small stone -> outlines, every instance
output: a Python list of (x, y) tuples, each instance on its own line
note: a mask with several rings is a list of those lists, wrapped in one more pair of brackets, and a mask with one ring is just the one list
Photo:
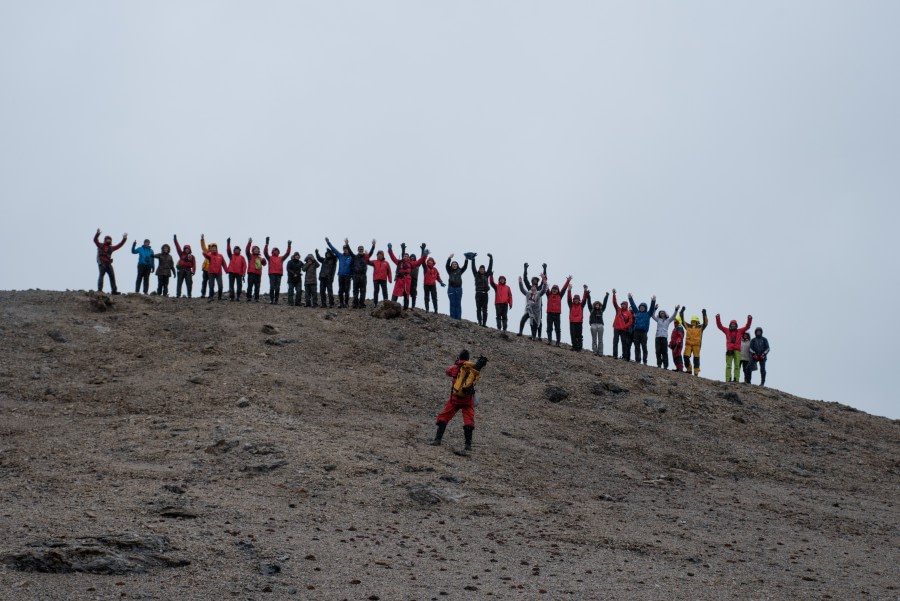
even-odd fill
[(557, 403), (568, 398), (569, 394), (566, 390), (558, 386), (549, 386), (545, 391), (545, 395), (549, 401), (553, 403)]
[(47, 333), (50, 338), (55, 341), (61, 343), (66, 343), (67, 339), (60, 330), (52, 330)]
[(667, 409), (666, 404), (662, 401), (657, 399), (651, 398), (647, 398), (643, 401), (646, 406), (659, 412), (664, 413)]
[(245, 408), (249, 406), (250, 406), (251, 402), (249, 398), (248, 398), (244, 396), (239, 398), (236, 404), (237, 407), (241, 408)]

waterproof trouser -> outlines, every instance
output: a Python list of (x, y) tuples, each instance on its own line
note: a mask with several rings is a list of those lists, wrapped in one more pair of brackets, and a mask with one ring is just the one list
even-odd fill
[(603, 354), (603, 342), (604, 324), (600, 323), (590, 324), (591, 335), (592, 339), (592, 350), (594, 354), (602, 356)]
[(447, 291), (450, 305), (450, 317), (454, 319), (460, 320), (462, 311), (461, 308), (462, 293), (463, 291), (462, 287), (448, 287)]
[(424, 298), (426, 313), (429, 309), (429, 301), (430, 299), (435, 313), (439, 312), (438, 311), (438, 302), (437, 298), (436, 285), (424, 285)]
[(153, 267), (152, 265), (139, 264), (137, 267), (137, 275), (135, 287), (135, 293), (139, 293), (142, 286), (144, 294), (148, 294), (149, 286), (149, 277), (152, 271)]
[(583, 342), (583, 322), (570, 322), (570, 337), (573, 350), (580, 351), (582, 350)]
[(282, 278), (282, 274), (269, 274), (270, 287), (269, 294), (270, 302), (274, 304), (278, 303)]
[(444, 410), (436, 417), (436, 423), (448, 423), (455, 415), (458, 411), (462, 411), (464, 425), (469, 426), (474, 426), (475, 422), (474, 417), (474, 401), (473, 397), (458, 398), (452, 393), (446, 404)]
[(700, 344), (686, 344), (683, 351), (685, 369), (690, 372), (691, 358), (693, 355), (693, 372), (695, 376), (700, 373)]
[(170, 276), (165, 276), (157, 275), (158, 282), (157, 289), (157, 295), (164, 296), (169, 296), (169, 291), (168, 286), (169, 284)]
[(308, 307), (314, 306), (318, 306), (317, 287), (315, 283), (306, 283), (305, 286), (305, 306)]
[(209, 281), (209, 276), (208, 271), (204, 270), (202, 271), (201, 286), (201, 297), (206, 297), (207, 289)]
[(243, 275), (233, 273), (229, 273), (229, 298), (232, 300), (240, 300), (243, 288)]
[(98, 262), (99, 275), (98, 280), (97, 289), (102, 292), (104, 283), (104, 276), (108, 275), (112, 293), (117, 293), (117, 288), (114, 271), (112, 263), (108, 263)]
[(635, 362), (647, 364), (648, 358), (648, 344), (647, 346), (648, 331), (635, 329), (632, 336), (632, 339), (635, 351)]
[(656, 363), (657, 367), (662, 367), (666, 369), (668, 368), (668, 349), (666, 337), (656, 337), (655, 341)]
[(726, 375), (725, 380), (726, 382), (735, 381), (735, 382), (739, 380), (739, 366), (741, 362), (741, 350), (734, 350), (732, 351), (727, 351), (725, 357)]
[(561, 334), (560, 329), (560, 313), (553, 313), (549, 312), (546, 314), (548, 326), (547, 330), (548, 334), (548, 343), (552, 343), (554, 328), (556, 332), (557, 343), (559, 343)]
[(387, 289), (387, 280), (373, 280), (373, 285), (374, 289), (373, 296), (373, 302), (377, 307), (379, 296), (379, 290), (381, 293), (382, 299), (385, 300), (388, 298)]
[(488, 313), (488, 308), (489, 296), (487, 291), (476, 290), (475, 295), (477, 319), (479, 325), (486, 326)]
[(333, 280), (320, 279), (320, 295), (321, 305), (323, 308), (327, 306), (334, 307)]
[(218, 299), (221, 300), (223, 293), (223, 280), (222, 273), (215, 274), (208, 274), (209, 286), (208, 290), (209, 294), (208, 295), (209, 299), (213, 299), (215, 294), (216, 286), (218, 286)]
[(292, 281), (289, 277), (288, 282), (288, 286), (287, 297), (288, 305), (299, 306), (302, 304), (302, 282), (299, 278), (297, 281)]
[(495, 304), (495, 309), (497, 325), (498, 330), (506, 331), (508, 327), (508, 312), (509, 306), (505, 302), (500, 304)]
[(349, 307), (350, 290), (352, 277), (348, 275), (338, 275), (338, 301), (341, 308)]
[(259, 297), (261, 282), (261, 274), (257, 273), (248, 273), (247, 278), (247, 300), (248, 302), (252, 300), (258, 301)]
[(364, 275), (356, 275), (352, 276), (353, 292), (353, 308), (365, 308), (365, 296), (367, 285), (367, 276), (363, 274)]
[(182, 286), (186, 285), (187, 298), (190, 298), (192, 294), (192, 287), (193, 273), (189, 270), (181, 269), (177, 271), (176, 292), (176, 297), (181, 297), (182, 293)]

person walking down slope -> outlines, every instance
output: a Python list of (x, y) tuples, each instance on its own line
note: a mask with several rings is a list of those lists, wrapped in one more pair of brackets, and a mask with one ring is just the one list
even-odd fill
[(590, 307), (590, 292), (586, 284), (583, 287), (583, 298), (576, 294), (573, 298), (571, 287), (567, 290), (567, 301), (569, 308), (570, 334), (572, 350), (580, 352), (583, 346), (583, 323), (584, 307)]
[(469, 361), (470, 356), (469, 351), (464, 349), (458, 356), (454, 364), (445, 370), (446, 375), (453, 379), (450, 396), (443, 411), (436, 417), (436, 430), (435, 437), (429, 444), (433, 446), (439, 446), (448, 423), (458, 411), (462, 411), (464, 423), (465, 451), (469, 451), (472, 447), (472, 437), (475, 424), (474, 402), (475, 386), (487, 361), (483, 356), (474, 362)]
[(281, 254), (279, 248), (275, 247), (270, 256), (268, 247), (270, 238), (267, 235), (263, 253), (269, 263), (268, 269), (270, 285), (269, 296), (270, 300), (270, 304), (278, 304), (280, 292), (281, 282), (284, 270), (283, 262), (285, 257), (291, 254), (292, 241), (288, 240), (287, 248), (283, 257)]
[[(208, 251), (203, 253), (208, 262), (209, 290), (208, 301), (213, 302), (216, 289), (216, 285), (218, 285), (218, 300), (222, 301), (223, 289), (223, 274), (226, 269), (226, 257), (218, 252), (218, 247), (216, 243), (213, 243), (208, 246)], [(205, 243), (203, 235), (200, 242)]]
[(683, 349), (685, 334), (685, 330), (682, 325), (682, 317), (675, 317), (674, 323), (675, 323), (669, 344), (668, 345), (672, 352), (674, 366), (674, 371), (681, 372), (685, 366), (683, 362)]
[[(631, 351), (631, 337), (629, 331), (633, 324), (634, 317), (626, 301), (624, 301), (620, 304), (617, 300), (616, 289), (612, 288), (613, 304), (616, 314), (613, 325), (614, 329), (613, 350), (613, 358), (619, 358), (617, 357), (630, 361)], [(622, 354), (621, 358), (618, 353), (618, 347), (620, 340), (622, 343)]]
[(173, 239), (179, 259), (176, 266), (177, 270), (176, 297), (180, 298), (182, 294), (182, 285), (186, 284), (187, 299), (192, 297), (192, 281), (196, 271), (196, 259), (192, 252), (191, 246), (187, 244), (182, 248), (177, 239), (177, 235), (173, 235)]
[[(522, 277), (518, 280), (520, 290), (526, 298), (525, 315), (530, 322), (531, 330), (531, 335), (530, 339), (533, 341), (540, 338), (541, 334), (542, 304), (542, 299), (547, 285), (546, 278), (539, 284), (535, 284), (533, 279), (530, 288), (526, 289)], [(520, 322), (520, 328), (518, 336), (522, 336), (524, 324)]]
[(113, 245), (113, 239), (109, 236), (105, 236), (102, 244), (99, 240), (101, 231), (98, 227), (93, 240), (97, 250), (97, 261), (99, 273), (97, 289), (102, 293), (104, 282), (104, 276), (108, 274), (112, 294), (119, 294), (116, 283), (114, 270), (112, 265), (113, 261), (112, 254), (123, 246), (127, 240), (127, 233), (123, 235), (121, 242), (117, 245)]
[(156, 295), (169, 297), (169, 289), (168, 287), (170, 278), (175, 275), (175, 261), (170, 253), (171, 247), (167, 244), (163, 244), (161, 248), (161, 253), (154, 254), (154, 258), (158, 261), (156, 272), (158, 283)]
[(670, 317), (664, 310), (660, 310), (657, 315), (650, 315), (657, 324), (655, 336), (655, 343), (656, 363), (657, 367), (668, 369), (668, 351), (667, 347), (668, 339), (668, 330), (670, 325), (675, 319), (678, 313), (680, 306), (676, 305), (673, 315)]
[(141, 247), (136, 247), (136, 241), (133, 242), (131, 252), (138, 255), (137, 272), (137, 277), (135, 287), (135, 293), (138, 294), (143, 286), (143, 293), (148, 295), (149, 285), (149, 276), (154, 270), (154, 252), (151, 247), (149, 239), (145, 239)]
[(477, 320), (480, 326), (486, 327), (488, 311), (490, 284), (490, 279), (492, 278), (493, 258), (491, 253), (486, 253), (489, 258), (489, 263), (487, 268), (483, 265), (479, 266), (476, 272), (475, 267), (474, 258), (478, 253), (472, 253), (473, 261), (473, 274), (475, 289), (475, 293)]
[(432, 302), (434, 313), (438, 313), (438, 304), (436, 286), (439, 282), (442, 288), (446, 286), (441, 277), (434, 258), (428, 257), (425, 263), (423, 276), (424, 301), (426, 314), (429, 310), (429, 300)]
[(337, 272), (338, 258), (330, 249), (326, 249), (324, 258), (319, 254), (319, 250), (315, 248), (315, 258), (322, 265), (319, 275), (321, 303), (321, 308), (334, 307), (334, 297), (333, 288), (334, 278)]
[(719, 314), (716, 314), (716, 323), (718, 328), (725, 334), (726, 338), (725, 371), (726, 375), (725, 382), (738, 382), (739, 378), (738, 370), (741, 360), (741, 341), (743, 334), (749, 330), (752, 322), (752, 316), (748, 315), (746, 325), (742, 328), (738, 328), (738, 322), (735, 320), (731, 320), (728, 328), (724, 328)]
[(607, 306), (607, 302), (609, 297), (609, 292), (607, 292), (602, 302), (598, 301), (593, 301), (590, 312), (589, 321), (592, 339), (592, 351), (594, 355), (603, 356), (603, 343), (604, 325), (603, 314)]
[(650, 324), (650, 320), (656, 309), (656, 299), (655, 295), (651, 297), (651, 303), (649, 309), (644, 301), (636, 306), (631, 294), (629, 293), (628, 298), (634, 317), (632, 339), (635, 350), (635, 362), (647, 365), (648, 361), (648, 335)]
[[(243, 284), (247, 271), (247, 260), (242, 256), (240, 247), (236, 244), (232, 249), (231, 238), (229, 237), (226, 242), (226, 250), (229, 260), (227, 270), (229, 282), (229, 297), (231, 301), (240, 301), (243, 288)], [(248, 285), (248, 296), (249, 294), (249, 283)]]
[[(305, 275), (305, 307), (318, 307), (317, 288), (316, 282), (317, 280), (317, 271), (320, 265), (316, 260), (312, 253), (306, 256), (302, 269)], [(324, 304), (324, 296), (323, 298), (323, 306)]]
[(295, 250), (290, 259), (285, 265), (285, 269), (287, 273), (288, 292), (287, 301), (289, 306), (300, 306), (302, 303), (303, 269), (304, 263), (300, 258), (300, 253)]
[(261, 255), (261, 251), (259, 247), (252, 244), (252, 238), (249, 238), (245, 249), (248, 263), (247, 268), (247, 302), (256, 301), (258, 304), (260, 291), (262, 271), (263, 267), (267, 265), (267, 260)]
[(513, 305), (513, 300), (510, 287), (506, 284), (506, 280), (505, 276), (499, 276), (499, 283), (495, 283), (492, 273), (489, 277), (489, 283), (495, 292), (495, 311), (496, 315), (497, 329), (506, 332), (508, 327), (508, 311)]
[[(765, 386), (766, 374), (766, 366), (767, 356), (770, 351), (768, 340), (763, 335), (763, 328), (757, 327), (754, 332), (755, 335), (750, 344), (751, 361), (750, 372), (755, 371), (758, 365), (761, 375), (761, 386)], [(750, 382), (748, 373), (748, 383)]]
[(685, 370), (690, 373), (691, 358), (693, 355), (693, 375), (699, 375), (700, 369), (700, 351), (702, 344), (703, 333), (708, 325), (708, 321), (706, 309), (702, 309), (703, 322), (701, 326), (699, 317), (692, 316), (689, 323), (685, 323), (684, 313), (686, 308), (682, 307), (679, 314), (685, 331), (684, 354), (684, 362)]
[(461, 320), (462, 281), (462, 274), (466, 271), (469, 261), (468, 255), (462, 267), (459, 266), (458, 262), (452, 260), (454, 255), (452, 253), (448, 258), (445, 266), (448, 274), (448, 297), (450, 305), (450, 318)]

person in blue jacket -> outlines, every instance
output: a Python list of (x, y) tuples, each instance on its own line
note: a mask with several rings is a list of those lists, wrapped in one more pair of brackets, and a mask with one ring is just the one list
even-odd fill
[(352, 278), (353, 255), (347, 238), (344, 239), (343, 252), (339, 251), (330, 241), (327, 237), (325, 239), (326, 243), (338, 260), (338, 279), (339, 289), (338, 293), (339, 301), (339, 308), (345, 308), (349, 307), (350, 290)]
[(634, 321), (633, 342), (635, 349), (635, 361), (647, 365), (648, 361), (648, 351), (647, 340), (651, 317), (656, 308), (656, 297), (652, 295), (649, 311), (646, 303), (635, 304), (631, 294), (629, 292), (628, 296), (630, 305), (634, 314)]
[(143, 293), (148, 295), (149, 285), (149, 276), (154, 270), (155, 261), (154, 256), (154, 252), (150, 245), (150, 239), (145, 239), (141, 247), (136, 247), (136, 241), (133, 242), (131, 252), (138, 255), (137, 274), (135, 289), (136, 294), (140, 292), (142, 282), (143, 284)]

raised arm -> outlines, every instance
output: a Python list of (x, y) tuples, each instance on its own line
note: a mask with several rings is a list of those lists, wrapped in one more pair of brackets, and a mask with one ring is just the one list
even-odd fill
[(249, 262), (252, 255), (251, 254), (252, 238), (248, 238), (248, 241), (245, 248), (246, 257), (247, 257), (248, 264), (249, 266)]
[(226, 241), (226, 247), (227, 255), (230, 261), (232, 257), (231, 239), (229, 236)]
[(177, 252), (180, 259), (183, 255), (183, 251), (182, 248), (179, 243), (176, 235), (173, 236), (173, 241)]
[(374, 238), (371, 243), (371, 246), (369, 251), (368, 254), (370, 257), (375, 251), (376, 241)]
[(722, 332), (727, 334), (728, 332), (727, 328), (724, 327), (721, 321), (720, 316), (719, 314), (716, 314), (716, 324), (717, 326)]
[(519, 281), (519, 287), (522, 294), (527, 296), (528, 295), (528, 291), (525, 287), (523, 283), (523, 280), (520, 276)]
[(744, 328), (745, 331), (750, 329), (750, 328), (752, 321), (752, 315), (748, 315), (746, 324)]
[(329, 238), (326, 237), (325, 239), (328, 246), (335, 256), (339, 256), (341, 254), (334, 245), (330, 242)]
[(497, 291), (497, 287), (494, 280), (492, 272), (490, 275), (489, 273), (489, 284), (491, 287), (495, 292)]
[(287, 249), (283, 255), (286, 259), (287, 258), (291, 256), (292, 245), (292, 241), (288, 239), (287, 244)]
[(572, 302), (572, 293), (570, 287), (566, 292), (567, 296), (566, 297), (569, 308), (571, 309), (573, 303)]
[(388, 246), (388, 253), (390, 258), (395, 265), (399, 265), (400, 261), (399, 260), (393, 252), (391, 243), (389, 243)]
[(451, 268), (452, 259), (453, 255), (451, 254), (448, 258), (446, 262), (446, 266), (445, 267), (447, 272), (449, 273)]
[(560, 293), (564, 292), (569, 289), (570, 284), (572, 277), (571, 275), (567, 277), (567, 278), (562, 289), (561, 289)]
[(325, 260), (320, 254), (317, 248), (314, 250), (316, 259), (320, 264), (324, 264)]
[(525, 261), (523, 268), (523, 276), (522, 276), (524, 281), (527, 282), (529, 281), (528, 276), (528, 270), (529, 264)]
[(707, 328), (709, 321), (708, 321), (706, 309), (704, 309), (706, 308), (702, 309), (703, 322), (702, 329), (704, 330)]
[(488, 266), (487, 271), (488, 274), (492, 274), (493, 266), (493, 257), (491, 253), (486, 254), (489, 258), (489, 262)]
[(461, 274), (465, 272), (469, 264), (469, 260), (467, 256), (466, 259), (463, 265), (460, 270), (460, 272)]
[(605, 312), (605, 310), (607, 307), (607, 302), (609, 298), (609, 293), (608, 291), (605, 295), (603, 302), (602, 301), (601, 313)]

